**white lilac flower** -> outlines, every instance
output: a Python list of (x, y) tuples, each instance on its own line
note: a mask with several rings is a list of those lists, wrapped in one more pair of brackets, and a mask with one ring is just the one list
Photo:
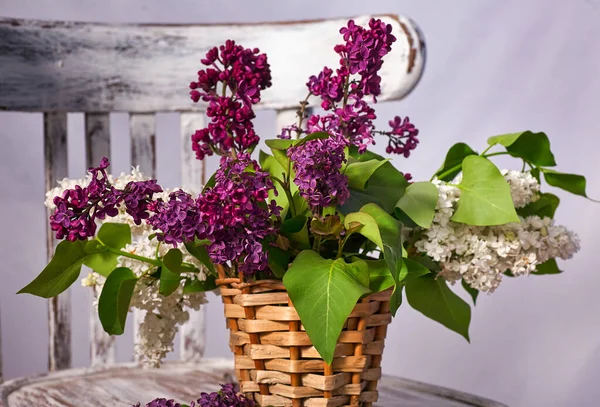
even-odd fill
[[(442, 277), (453, 283), (461, 279), (474, 288), (481, 291), (492, 292), (500, 285), (504, 271), (510, 271), (515, 275), (526, 275), (534, 271), (537, 265), (554, 258), (568, 259), (579, 250), (579, 239), (575, 234), (562, 226), (556, 225), (551, 218), (534, 216), (522, 218), (520, 223), (489, 227), (471, 226), (451, 221), (455, 206), (460, 198), (460, 189), (435, 179), (439, 194), (433, 223), (429, 229), (417, 229), (413, 231), (413, 236), (418, 236), (414, 245), (416, 249), (440, 263)], [(510, 186), (511, 194), (515, 207), (522, 207), (538, 199), (539, 184), (532, 174), (506, 170), (502, 172)]]

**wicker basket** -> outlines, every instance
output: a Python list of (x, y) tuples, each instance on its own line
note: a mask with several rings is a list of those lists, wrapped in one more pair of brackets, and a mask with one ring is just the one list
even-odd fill
[(390, 290), (370, 295), (358, 303), (347, 320), (337, 345), (333, 362), (330, 367), (323, 361), (308, 337), (282, 283), (274, 280), (262, 280), (246, 284), (236, 278), (222, 278), (217, 280), (224, 305), (224, 311), (230, 333), (230, 346), (235, 355), (235, 370), (242, 391), (262, 406), (324, 407), (353, 406), (371, 406), (378, 398), (377, 386), (381, 373), (381, 362), (387, 326), (391, 321), (389, 310)]

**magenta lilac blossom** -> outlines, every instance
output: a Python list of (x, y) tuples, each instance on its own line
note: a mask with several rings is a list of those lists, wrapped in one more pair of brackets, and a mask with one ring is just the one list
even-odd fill
[(253, 147), (258, 143), (259, 139), (254, 130), (252, 120), (255, 116), (251, 106), (261, 101), (261, 91), (271, 86), (271, 77), (270, 68), (265, 54), (260, 54), (258, 48), (246, 49), (229, 39), (223, 46), (212, 48), (200, 62), (208, 68), (198, 71), (198, 80), (190, 83), (191, 90), (190, 94), (193, 101), (197, 102), (201, 99), (208, 103), (207, 115), (210, 119), (208, 126), (195, 132), (192, 136), (192, 146), (197, 158), (201, 160), (215, 152), (221, 155), (227, 155), (230, 151), (243, 152)]
[(317, 209), (337, 204), (342, 205), (349, 196), (347, 177), (340, 171), (345, 160), (344, 150), (348, 143), (341, 137), (331, 136), (328, 138), (311, 140), (292, 148), (288, 149), (288, 155), (292, 161), (296, 176), (293, 182), (298, 186), (300, 195), (307, 201), (312, 211), (318, 213)]
[(412, 150), (414, 150), (419, 142), (417, 138), (419, 131), (410, 121), (408, 117), (402, 118), (396, 116), (393, 120), (389, 121), (389, 125), (392, 127), (392, 131), (384, 133), (389, 136), (389, 143), (386, 152), (389, 153), (401, 154), (405, 157), (409, 157)]
[(258, 272), (267, 270), (267, 253), (262, 243), (276, 236), (280, 210), (274, 201), (268, 201), (269, 191), (275, 189), (267, 171), (262, 171), (257, 162), (251, 159), (248, 154), (240, 154), (237, 159), (222, 156), (220, 168), (216, 171), (214, 187), (207, 189), (197, 200), (202, 222), (206, 225), (208, 232), (205, 237), (212, 242), (207, 248), (212, 261), (217, 264), (227, 264), (227, 262), (235, 262), (239, 264), (239, 270), (249, 277)]
[(157, 184), (155, 180), (131, 182), (122, 190), (118, 190), (110, 184), (106, 171), (110, 164), (108, 159), (104, 156), (99, 166), (88, 169), (92, 176), (88, 185), (84, 187), (78, 185), (73, 189), (67, 189), (62, 196), (55, 197), (53, 201), (56, 207), (55, 211), (50, 217), (50, 227), (55, 233), (56, 239), (66, 239), (70, 241), (85, 240), (95, 235), (96, 229), (96, 219), (103, 219), (116, 216), (119, 212), (118, 208), (123, 202), (126, 210), (132, 217), (136, 224), (140, 224), (142, 220), (149, 218), (149, 206), (154, 193), (161, 192), (162, 188)]

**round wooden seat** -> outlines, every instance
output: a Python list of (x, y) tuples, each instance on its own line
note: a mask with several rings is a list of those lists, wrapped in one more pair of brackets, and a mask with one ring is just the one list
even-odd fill
[[(0, 386), (0, 407), (29, 407), (34, 405), (44, 407), (79, 407), (83, 406), (104, 407), (127, 407), (138, 402), (145, 403), (157, 397), (166, 397), (187, 403), (198, 398), (201, 392), (217, 391), (219, 384), (234, 381), (233, 365), (231, 360), (221, 359), (207, 359), (198, 363), (190, 364), (179, 362), (167, 363), (159, 369), (146, 369), (130, 365), (121, 365), (98, 369), (73, 369), (51, 373), (29, 378), (12, 380)], [(384, 376), (379, 385), (379, 400), (376, 405), (390, 407), (462, 407), (469, 406), (492, 407), (507, 407), (502, 404), (476, 396), (449, 389), (391, 376)]]

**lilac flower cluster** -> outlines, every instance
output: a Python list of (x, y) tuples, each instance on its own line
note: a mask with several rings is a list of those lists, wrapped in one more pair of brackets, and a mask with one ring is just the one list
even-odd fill
[(300, 195), (306, 200), (313, 212), (318, 213), (318, 209), (335, 204), (343, 204), (349, 196), (347, 177), (340, 172), (345, 159), (344, 149), (347, 145), (347, 141), (343, 137), (331, 136), (328, 138), (311, 140), (289, 149), (288, 155), (292, 161), (296, 176), (293, 182), (298, 186)]
[[(243, 395), (238, 393), (235, 386), (232, 383), (221, 385), (221, 389), (217, 392), (206, 393), (202, 391), (200, 398), (190, 403), (190, 407), (251, 407), (256, 406), (254, 402)], [(145, 407), (181, 407), (181, 404), (177, 403), (173, 399), (158, 398), (148, 403), (147, 403)], [(142, 407), (139, 402), (131, 407)]]
[(403, 121), (400, 117), (396, 116), (393, 120), (389, 121), (389, 125), (393, 128), (389, 135), (389, 143), (386, 152), (389, 153), (401, 154), (405, 157), (409, 157), (411, 151), (415, 149), (420, 140), (417, 139), (418, 129), (410, 122), (408, 117), (405, 117)]
[(177, 246), (178, 243), (187, 242), (193, 242), (196, 237), (202, 239), (206, 238), (207, 230), (206, 224), (201, 221), (201, 217), (196, 200), (189, 194), (182, 190), (178, 190), (169, 194), (169, 201), (165, 202), (160, 199), (151, 204), (151, 209), (154, 213), (146, 222), (156, 230), (162, 231), (157, 234), (157, 240)]
[[(375, 144), (374, 134), (378, 133), (389, 137), (388, 153), (403, 154), (406, 158), (418, 142), (416, 138), (417, 132), (413, 125), (408, 122), (408, 118), (404, 119), (402, 126), (392, 125), (392, 131), (375, 131), (374, 121), (376, 117), (375, 112), (363, 98), (370, 95), (376, 104), (376, 98), (381, 92), (381, 79), (379, 72), (383, 63), (383, 57), (391, 51), (391, 45), (397, 40), (391, 33), (392, 27), (378, 19), (371, 19), (367, 28), (357, 25), (351, 19), (346, 26), (339, 29), (345, 42), (334, 47), (334, 51), (340, 55), (340, 65), (335, 71), (325, 66), (320, 73), (309, 78), (307, 85), (310, 94), (321, 97), (321, 108), (331, 112), (323, 116), (315, 115), (308, 118), (306, 133), (310, 134), (316, 131), (325, 131), (334, 136), (342, 136), (348, 140), (350, 144), (358, 147), (359, 153), (364, 153), (370, 144)], [(280, 138), (289, 138), (291, 131), (298, 131), (297, 125), (283, 128)]]
[(138, 225), (145, 219), (149, 217), (149, 207), (154, 194), (163, 191), (155, 180), (131, 182), (127, 184), (123, 190), (116, 189), (111, 184), (107, 175), (106, 170), (110, 164), (105, 156), (98, 167), (90, 168), (91, 182), (85, 187), (77, 186), (73, 189), (66, 189), (62, 196), (55, 197), (53, 201), (56, 206), (54, 213), (50, 217), (50, 225), (57, 239), (66, 239), (70, 241), (85, 240), (96, 233), (96, 219), (101, 219), (117, 216), (119, 206), (123, 203), (127, 211)]
[(247, 398), (242, 394), (239, 394), (232, 383), (221, 385), (221, 390), (217, 392), (207, 393), (201, 393), (201, 397), (197, 400), (197, 404), (192, 402), (189, 407), (252, 407), (256, 404), (251, 400)]
[(258, 272), (267, 270), (267, 253), (263, 245), (268, 239), (275, 236), (277, 232), (276, 226), (281, 208), (276, 205), (275, 201), (268, 202), (269, 191), (275, 190), (268, 172), (262, 171), (257, 163), (247, 154), (240, 154), (238, 158), (222, 157), (221, 164), (215, 175), (215, 185), (204, 192), (197, 201), (202, 220), (207, 226), (209, 232), (205, 237), (211, 241), (208, 249), (212, 262), (225, 265), (228, 261), (240, 263), (239, 271), (250, 277)]
[[(254, 130), (252, 120), (255, 116), (251, 106), (260, 101), (260, 92), (271, 86), (271, 77), (270, 68), (265, 54), (259, 54), (259, 48), (247, 49), (228, 39), (224, 45), (212, 48), (200, 62), (209, 68), (198, 71), (198, 80), (190, 83), (191, 90), (190, 94), (193, 101), (197, 102), (201, 99), (209, 104), (207, 111), (207, 115), (211, 120), (207, 127), (196, 131), (192, 136), (192, 147), (198, 159), (202, 160), (205, 156), (209, 156), (216, 152), (221, 155), (225, 155), (232, 150), (237, 151), (245, 151), (258, 143), (259, 139)], [(229, 97), (226, 90), (230, 92)]]
[[(145, 407), (181, 407), (181, 404), (174, 401), (173, 399), (158, 398), (146, 404)], [(141, 407), (141, 405), (138, 401), (138, 403), (130, 407)]]

